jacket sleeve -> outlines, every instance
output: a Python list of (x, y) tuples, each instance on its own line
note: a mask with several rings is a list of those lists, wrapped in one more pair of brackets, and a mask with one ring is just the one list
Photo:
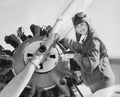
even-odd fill
[(73, 41), (72, 40), (67, 38), (64, 38), (60, 41), (59, 42), (67, 49), (68, 49), (72, 48), (73, 45)]
[(72, 51), (76, 53), (80, 53), (83, 54), (82, 46), (78, 43), (71, 39), (65, 38), (60, 41), (60, 42), (66, 49), (70, 49)]
[(94, 70), (99, 64), (100, 60), (100, 42), (96, 39), (93, 38), (88, 49), (87, 55), (83, 57), (82, 58), (81, 62), (82, 62), (81, 66), (82, 65), (81, 67), (83, 68), (83, 70), (89, 71), (87, 72), (91, 71), (90, 72)]

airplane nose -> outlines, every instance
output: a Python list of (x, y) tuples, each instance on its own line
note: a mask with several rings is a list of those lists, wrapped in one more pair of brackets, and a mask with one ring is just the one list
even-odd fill
[(45, 45), (42, 45), (38, 48), (39, 52), (44, 53), (47, 49)]

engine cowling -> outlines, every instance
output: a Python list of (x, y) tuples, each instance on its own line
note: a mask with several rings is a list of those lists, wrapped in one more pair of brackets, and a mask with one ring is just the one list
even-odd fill
[[(66, 63), (64, 62), (62, 62), (59, 52), (58, 48), (56, 47), (52, 47), (52, 48), (49, 54), (48, 55), (47, 59), (45, 60), (46, 61), (40, 64), (40, 69), (37, 69), (33, 75), (29, 83), (29, 84), (31, 83), (35, 85), (36, 87), (45, 88), (43, 89), (51, 87), (55, 85), (56, 85), (56, 79), (61, 79), (64, 75), (64, 66), (62, 66)], [(31, 59), (35, 51), (40, 47), (41, 47), (40, 50), (45, 50), (46, 45), (43, 46), (43, 37), (38, 36), (40, 37), (35, 37), (28, 39), (25, 41), (15, 50), (14, 55), (15, 64), (13, 64), (13, 68), (14, 68), (16, 74), (20, 73), (25, 67), (27, 64), (29, 59)]]

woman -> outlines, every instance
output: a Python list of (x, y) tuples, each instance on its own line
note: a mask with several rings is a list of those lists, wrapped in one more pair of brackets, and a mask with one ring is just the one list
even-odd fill
[[(97, 37), (96, 33), (92, 27), (91, 26), (90, 21), (85, 13), (82, 12), (78, 13), (72, 18), (72, 19), (75, 30), (76, 37), (76, 41), (75, 41), (65, 38), (59, 42), (65, 47), (68, 48), (73, 51), (75, 52), (74, 59), (78, 64), (81, 68), (81, 71), (80, 69), (82, 76), (83, 82), (91, 89), (92, 93), (94, 93), (99, 90), (103, 89), (107, 89), (107, 88), (112, 86), (114, 83), (114, 75), (109, 62), (109, 58), (107, 52), (107, 50), (105, 46), (101, 40)], [(106, 95), (105, 97), (110, 97)]]

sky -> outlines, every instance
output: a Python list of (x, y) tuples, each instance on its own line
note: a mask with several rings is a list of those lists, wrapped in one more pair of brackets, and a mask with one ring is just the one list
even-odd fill
[[(8, 45), (4, 42), (4, 37), (5, 35), (16, 34), (16, 29), (17, 31), (18, 27), (24, 27), (25, 34), (31, 34), (30, 30), (29, 28), (31, 24), (38, 24), (39, 26), (48, 25), (52, 25), (55, 23), (56, 19), (66, 6), (67, 5), (68, 5), (71, 0), (0, 0), (0, 43), (2, 45), (7, 49), (12, 49), (12, 47)], [(108, 54), (112, 57), (118, 57), (120, 58), (120, 17), (120, 0), (92, 0), (92, 2), (88, 9), (86, 11), (90, 18), (93, 26), (101, 39), (105, 44), (108, 50)], [(68, 36), (71, 38), (72, 37), (72, 33)]]

